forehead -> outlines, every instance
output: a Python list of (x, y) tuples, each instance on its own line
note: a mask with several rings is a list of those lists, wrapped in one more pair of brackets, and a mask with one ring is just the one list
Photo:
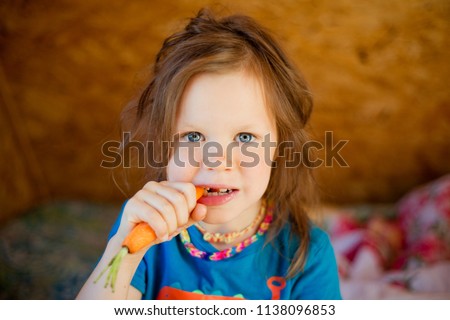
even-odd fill
[(247, 125), (272, 126), (274, 121), (267, 108), (263, 88), (260, 82), (252, 73), (245, 71), (233, 71), (224, 73), (204, 73), (197, 75), (190, 79), (183, 93), (178, 110), (177, 121), (177, 126), (190, 125), (194, 125), (204, 123), (213, 123), (216, 125)]

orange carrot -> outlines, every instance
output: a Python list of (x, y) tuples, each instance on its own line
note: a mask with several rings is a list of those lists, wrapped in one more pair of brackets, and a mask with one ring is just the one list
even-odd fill
[[(129, 253), (133, 254), (134, 253), (149, 245), (156, 240), (156, 235), (153, 229), (145, 222), (141, 222), (137, 224), (127, 236), (122, 243), (122, 248), (113, 258), (107, 266), (94, 281), (95, 284), (109, 268), (109, 272), (105, 284), (105, 288), (110, 285), (114, 293), (115, 284), (120, 265), (123, 257)], [(204, 189), (200, 187), (196, 187), (196, 200), (202, 197), (204, 193)]]
[(156, 239), (156, 235), (153, 229), (145, 222), (141, 222), (136, 225), (123, 241), (122, 246), (127, 248), (129, 253), (134, 253), (138, 251), (151, 243)]
[(196, 191), (196, 200), (198, 200), (203, 196), (205, 189), (201, 187), (195, 187)]

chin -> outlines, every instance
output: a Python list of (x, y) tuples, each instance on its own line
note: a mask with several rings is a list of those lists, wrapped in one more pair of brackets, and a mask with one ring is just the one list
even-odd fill
[(230, 221), (227, 219), (222, 218), (224, 217), (219, 217), (207, 214), (207, 216), (202, 220), (204, 223), (211, 224), (215, 224), (213, 225), (220, 224), (224, 224)]
[(237, 217), (224, 216), (222, 212), (211, 212), (212, 210), (209, 212), (207, 212), (205, 219), (201, 220), (205, 223), (210, 224), (223, 224), (227, 223), (231, 221)]

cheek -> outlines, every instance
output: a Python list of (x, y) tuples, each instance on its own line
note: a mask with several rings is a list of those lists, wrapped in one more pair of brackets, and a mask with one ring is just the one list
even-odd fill
[(275, 148), (266, 148), (259, 146), (261, 145), (255, 146), (248, 145), (241, 148), (236, 157), (237, 161), (242, 167), (252, 169), (259, 172), (263, 173), (271, 170), (273, 160), (274, 160)]
[(168, 164), (167, 169), (167, 180), (170, 181), (180, 181), (180, 179), (179, 177), (183, 176), (182, 172), (182, 168), (179, 168), (175, 163), (173, 158), (171, 158)]
[(172, 156), (168, 163), (167, 172), (167, 177), (168, 181), (191, 182), (198, 168), (198, 164), (201, 158), (199, 155), (197, 150), (192, 150), (188, 148), (179, 148)]
[(253, 199), (257, 200), (262, 198), (266, 191), (269, 183), (270, 177), (270, 169), (264, 166), (265, 167), (258, 167), (246, 169), (243, 174), (246, 182), (246, 195), (250, 198), (248, 200)]
[(253, 189), (260, 194), (264, 193), (268, 185), (270, 178), (272, 168), (271, 167), (271, 158), (269, 154), (265, 154), (261, 149), (254, 149), (253, 156), (242, 156), (241, 158), (242, 164), (241, 169), (246, 177), (246, 180), (251, 182)]

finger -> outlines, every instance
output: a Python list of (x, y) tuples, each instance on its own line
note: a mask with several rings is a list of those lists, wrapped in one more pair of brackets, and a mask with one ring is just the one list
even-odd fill
[(176, 190), (176, 193), (172, 193), (167, 195), (169, 197), (174, 197), (170, 199), (175, 206), (178, 219), (178, 226), (184, 226), (187, 222), (189, 218), (190, 214), (196, 205), (196, 190), (194, 185), (190, 183), (164, 182), (163, 185), (168, 187), (172, 190)]
[(178, 226), (176, 209), (172, 203), (167, 198), (164, 194), (160, 194), (159, 188), (156, 193), (145, 189), (142, 189), (136, 193), (136, 197), (140, 200), (144, 202), (149, 206), (156, 210), (167, 224), (167, 231), (169, 235), (176, 230)]
[(188, 228), (198, 222), (202, 220), (206, 217), (207, 209), (206, 205), (201, 204), (197, 204), (197, 205), (194, 209), (186, 224), (178, 228), (174, 233), (170, 234), (169, 239), (171, 239), (176, 236), (183, 230)]
[(190, 216), (190, 221), (191, 219), (193, 224), (194, 223), (201, 221), (206, 217), (207, 211), (207, 206), (203, 204), (197, 204)]
[(174, 182), (164, 181), (160, 183), (165, 186), (168, 186), (176, 190), (182, 194), (183, 194), (186, 200), (188, 208), (188, 212), (190, 212), (195, 208), (196, 204), (196, 191), (195, 187), (192, 183), (186, 182)]
[(154, 231), (158, 239), (163, 241), (167, 239), (169, 234), (168, 226), (166, 221), (157, 210), (144, 201), (135, 196), (128, 201), (124, 210), (124, 215), (121, 224), (122, 226), (124, 221), (128, 226), (128, 230), (125, 231), (125, 236), (128, 235), (132, 228), (138, 223), (142, 222), (146, 222)]

